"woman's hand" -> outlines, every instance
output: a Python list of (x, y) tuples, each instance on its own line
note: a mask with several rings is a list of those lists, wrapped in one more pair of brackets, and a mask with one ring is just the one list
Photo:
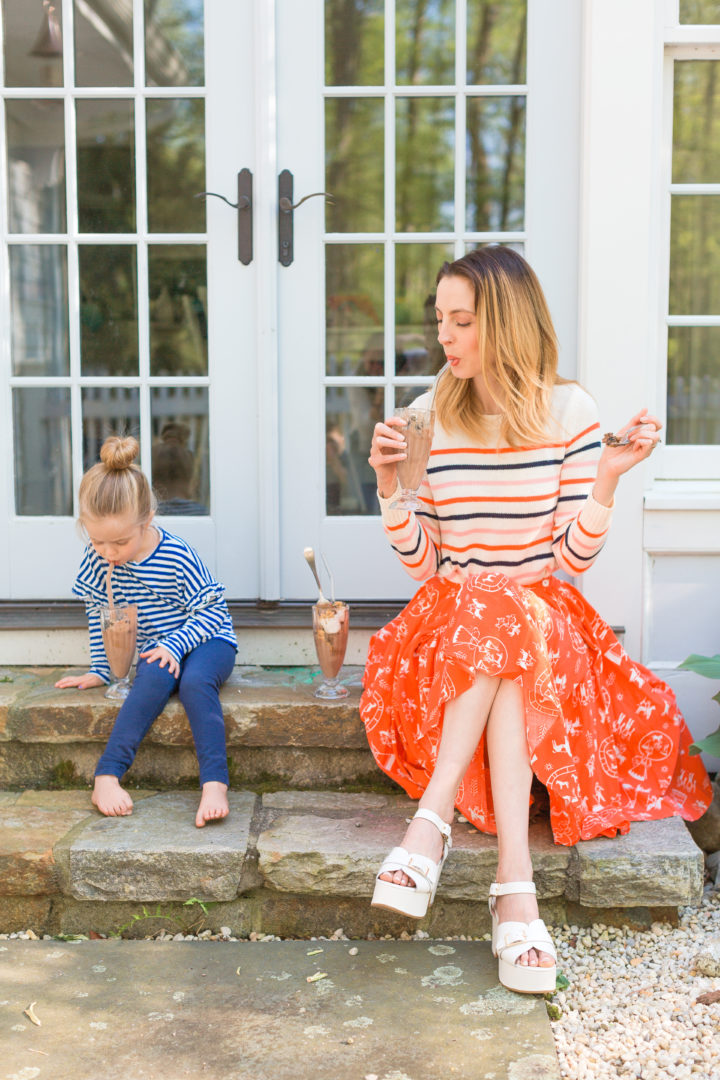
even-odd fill
[(616, 433), (620, 439), (627, 435), (628, 444), (620, 446), (604, 445), (598, 468), (597, 478), (593, 490), (593, 496), (599, 503), (608, 506), (612, 503), (615, 490), (620, 476), (650, 455), (659, 441), (659, 435), (662, 425), (659, 420), (643, 409)]
[(392, 497), (397, 485), (397, 462), (406, 459), (406, 442), (402, 432), (396, 429), (406, 427), (406, 421), (400, 417), (392, 416), (381, 422), (376, 423), (373, 433), (369, 463), (376, 472), (378, 492), (383, 497)]
[(146, 652), (139, 654), (141, 658), (145, 659), (149, 664), (158, 661), (161, 668), (167, 666), (171, 674), (176, 678), (179, 676), (180, 670), (179, 663), (171, 653), (165, 648), (160, 645)]
[(54, 684), (56, 688), (68, 688), (75, 687), (82, 689), (104, 686), (105, 684), (104, 680), (94, 673), (90, 672), (79, 676), (67, 676), (60, 679)]

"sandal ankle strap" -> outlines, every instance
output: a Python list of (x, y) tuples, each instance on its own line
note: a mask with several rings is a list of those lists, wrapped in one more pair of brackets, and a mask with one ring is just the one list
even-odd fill
[(534, 882), (510, 882), (502, 883), (494, 882), (490, 885), (489, 896), (494, 897), (510, 894), (536, 894), (536, 887)]
[(419, 808), (413, 817), (427, 820), (434, 824), (441, 834), (448, 849), (452, 847), (451, 826), (442, 819), (438, 814), (431, 810), (423, 808)]

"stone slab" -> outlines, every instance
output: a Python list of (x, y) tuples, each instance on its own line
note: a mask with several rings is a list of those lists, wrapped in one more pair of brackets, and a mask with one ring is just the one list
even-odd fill
[(19, 807), (19, 801), (0, 806), (0, 890), (4, 896), (46, 895), (58, 893), (59, 886), (54, 847), (76, 825), (88, 817), (88, 809), (78, 809), (71, 806), (53, 809), (29, 806)]
[[(38, 807), (46, 809), (83, 809), (88, 813), (95, 815), (97, 811), (91, 801), (91, 790), (75, 789), (51, 791), (30, 789), (16, 795), (18, 807)], [(131, 793), (133, 802), (146, 798), (157, 793), (150, 790), (139, 790), (133, 789)]]
[[(516, 1080), (559, 1080), (560, 1072), (543, 998), (511, 994), (498, 986), (496, 965), (487, 943), (391, 942), (308, 942), (230, 943), (84, 942), (71, 946), (54, 942), (1, 942), (0, 977), (5, 974), (0, 1020), (3, 1032), (3, 1076), (32, 1080), (96, 1080), (111, 1071), (127, 1080), (169, 1080), (206, 1076), (216, 1080), (324, 1080), (359, 1080), (371, 1074), (382, 1080), (436, 1080), (440, 1077)], [(42, 1027), (32, 1025), (22, 1011), (33, 1001)], [(327, 977), (308, 984), (307, 977), (320, 973)]]
[(58, 851), (58, 861), (62, 868), (65, 891), (77, 899), (136, 900), (152, 901), (197, 899), (203, 901), (232, 900), (243, 886), (251, 826), (257, 797), (251, 792), (230, 792), (229, 797), (231, 812), (228, 818), (200, 829), (193, 825), (199, 794), (188, 792), (157, 794), (139, 802), (130, 816), (113, 818), (97, 817), (78, 833), (62, 852)]
[(301, 813), (322, 813), (336, 811), (347, 814), (360, 810), (380, 810), (397, 802), (400, 797), (360, 792), (356, 793), (325, 791), (293, 791), (268, 792), (262, 796), (262, 804), (265, 809), (289, 811)]

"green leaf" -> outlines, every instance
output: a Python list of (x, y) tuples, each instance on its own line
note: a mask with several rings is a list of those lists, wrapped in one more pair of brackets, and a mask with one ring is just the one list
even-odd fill
[(720, 757), (720, 727), (705, 738), (697, 742), (693, 742), (689, 750), (690, 754), (696, 754), (703, 752), (715, 757)]
[(568, 979), (562, 972), (558, 970), (556, 978), (556, 990), (564, 990), (568, 988), (570, 984)]
[(678, 665), (678, 669), (689, 670), (709, 678), (720, 679), (720, 655), (716, 655), (709, 657), (696, 654), (692, 654)]

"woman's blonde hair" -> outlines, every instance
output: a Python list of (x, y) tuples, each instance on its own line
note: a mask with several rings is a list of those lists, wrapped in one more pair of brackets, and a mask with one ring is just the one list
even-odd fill
[(139, 445), (135, 438), (114, 435), (105, 439), (100, 451), (101, 461), (90, 468), (83, 476), (79, 490), (79, 515), (81, 520), (86, 517), (98, 519), (110, 516), (133, 515), (137, 523), (148, 521), (155, 512), (157, 504), (146, 476), (139, 467), (133, 463), (139, 452)]
[[(547, 436), (552, 390), (561, 379), (557, 374), (558, 344), (547, 303), (538, 279), (526, 260), (511, 248), (500, 246), (477, 248), (460, 259), (442, 266), (437, 277), (437, 283), (448, 276), (465, 278), (473, 288), (477, 324), (479, 352), (483, 365), (482, 375), (488, 385), (498, 383), (502, 391), (504, 417), (502, 434), (510, 445), (542, 443)], [(458, 379), (448, 369), (439, 379), (434, 405), (440, 423), (446, 430), (455, 429), (471, 437), (482, 437), (485, 430), (484, 415), (470, 379)]]

